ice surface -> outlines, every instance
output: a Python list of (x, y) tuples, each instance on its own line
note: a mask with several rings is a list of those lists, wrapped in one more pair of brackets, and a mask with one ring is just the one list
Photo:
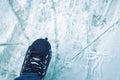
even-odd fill
[(45, 80), (120, 80), (120, 23), (120, 0), (0, 0), (0, 38), (1, 36), (0, 43), (0, 80), (12, 80), (19, 75), (22, 63), (27, 49), (30, 44), (35, 40), (39, 38), (43, 38), (48, 37), (49, 40), (52, 46), (52, 59)]

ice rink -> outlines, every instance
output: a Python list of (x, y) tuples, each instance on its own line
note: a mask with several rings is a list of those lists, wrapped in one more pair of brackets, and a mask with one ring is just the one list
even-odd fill
[(120, 80), (120, 0), (0, 0), (0, 80), (12, 80), (19, 75), (22, 65), (28, 46), (35, 40), (39, 38), (43, 38), (47, 37), (50, 42), (52, 46), (52, 58), (45, 80)]

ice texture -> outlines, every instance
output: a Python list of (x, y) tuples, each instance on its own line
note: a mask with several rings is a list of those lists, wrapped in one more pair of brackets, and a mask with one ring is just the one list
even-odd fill
[(50, 42), (52, 46), (52, 59), (49, 67), (47, 73), (45, 80), (120, 80), (120, 0), (0, 0), (0, 38), (1, 36), (0, 43), (0, 80), (14, 80), (14, 78), (19, 76), (22, 65), (28, 46), (35, 40), (39, 38), (43, 38), (47, 37)]

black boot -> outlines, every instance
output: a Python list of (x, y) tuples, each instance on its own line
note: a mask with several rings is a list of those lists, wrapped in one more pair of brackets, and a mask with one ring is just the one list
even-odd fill
[(44, 39), (38, 39), (32, 43), (32, 44), (28, 49), (24, 60), (20, 75), (22, 75), (28, 73), (34, 73), (39, 76), (41, 80), (44, 80), (48, 66), (50, 62), (51, 58), (51, 46), (47, 39), (48, 38)]

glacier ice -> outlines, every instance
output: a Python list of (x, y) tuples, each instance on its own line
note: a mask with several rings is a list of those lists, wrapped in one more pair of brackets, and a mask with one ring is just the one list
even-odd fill
[(26, 51), (28, 47), (35, 39), (47, 37), (52, 45), (52, 58), (45, 80), (120, 80), (120, 48), (120, 26), (119, 28), (120, 22), (120, 0), (0, 0), (0, 38), (1, 36), (0, 43), (0, 80), (12, 80), (19, 75), (21, 67)]

